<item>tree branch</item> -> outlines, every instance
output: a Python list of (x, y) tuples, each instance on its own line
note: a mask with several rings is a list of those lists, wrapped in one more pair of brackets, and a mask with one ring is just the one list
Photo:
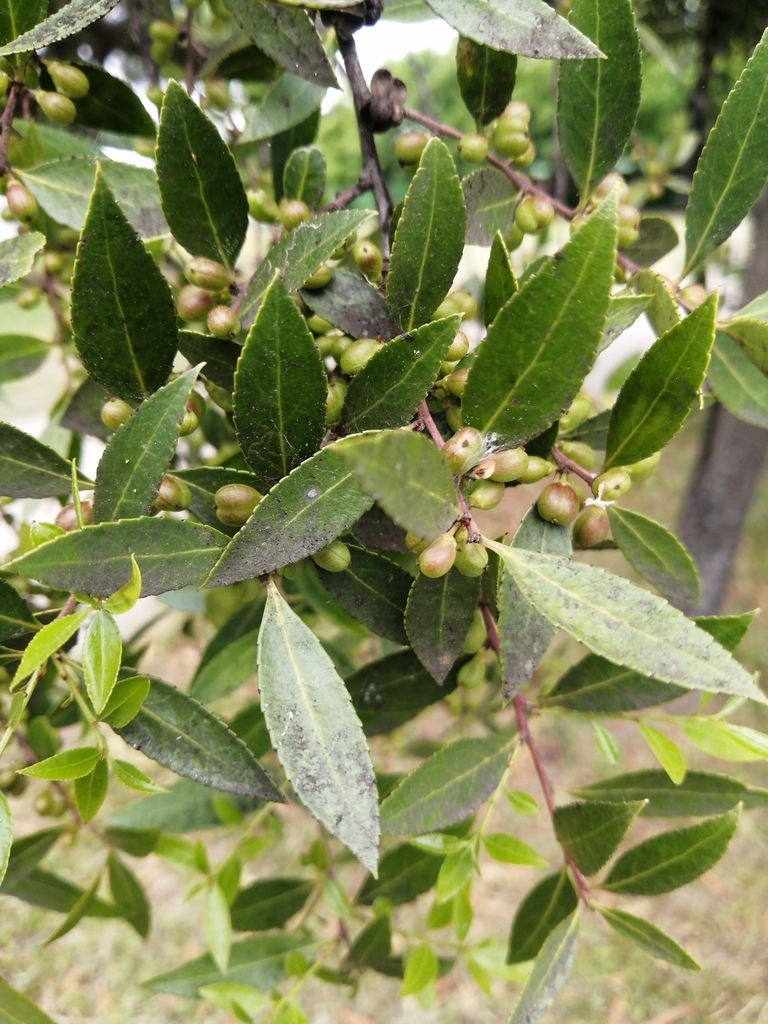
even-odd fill
[(570, 472), (578, 476), (590, 485), (594, 482), (596, 475), (590, 472), (566, 456), (564, 454), (556, 444), (552, 449), (552, 455), (557, 467), (561, 470)]
[(5, 174), (9, 168), (7, 159), (10, 136), (15, 109), (20, 92), (23, 86), (21, 82), (13, 81), (10, 86), (5, 109), (0, 120), (0, 174)]

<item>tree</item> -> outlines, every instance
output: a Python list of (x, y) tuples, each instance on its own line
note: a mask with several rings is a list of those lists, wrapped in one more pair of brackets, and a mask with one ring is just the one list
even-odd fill
[[(730, 718), (746, 701), (767, 702), (756, 682), (732, 656), (753, 615), (686, 618), (674, 605), (696, 604), (700, 585), (688, 551), (662, 524), (621, 506), (628, 489), (649, 476), (708, 385), (728, 409), (750, 422), (768, 409), (765, 297), (718, 322), (717, 296), (680, 282), (704, 265), (752, 208), (768, 176), (768, 133), (763, 112), (768, 40), (763, 36), (723, 106), (699, 158), (686, 211), (686, 269), (674, 283), (650, 268), (678, 242), (673, 226), (657, 214), (642, 217), (616, 167), (631, 137), (641, 97), (640, 45), (630, 0), (572, 0), (568, 21), (534, 2), (429, 3), (458, 33), (456, 80), (476, 130), (466, 133), (408, 106), (406, 83), (381, 68), (367, 84), (357, 58), (354, 32), (382, 16), (381, 4), (319, 0), (316, 12), (270, 0), (190, 2), (182, 23), (132, 6), (113, 34), (148, 69), (158, 126), (133, 88), (95, 64), (75, 62), (80, 39), (116, 2), (76, 0), (47, 17), (45, 2), (0, 2), (5, 106), (0, 123), (0, 156), (7, 207), (19, 233), (0, 244), (0, 276), (22, 307), (47, 302), (70, 383), (53, 413), (66, 438), (59, 449), (0, 422), (0, 489), (8, 500), (59, 498), (56, 522), (23, 521), (24, 505), (4, 508), (19, 541), (0, 578), (1, 704), (0, 893), (61, 912), (57, 940), (87, 915), (117, 916), (146, 936), (150, 905), (126, 858), (159, 854), (197, 872), (208, 955), (150, 980), (150, 989), (206, 999), (245, 1021), (305, 1021), (300, 989), (309, 977), (352, 987), (369, 970), (402, 979), (402, 991), (430, 1004), (438, 976), (462, 958), (482, 989), (512, 964), (534, 961), (510, 1021), (534, 1022), (549, 1008), (569, 973), (581, 915), (594, 910), (618, 933), (684, 970), (699, 965), (657, 926), (604, 902), (603, 894), (654, 896), (693, 882), (724, 855), (742, 809), (764, 805), (766, 793), (729, 776), (687, 769), (683, 751), (659, 725), (675, 725), (693, 746), (729, 761), (766, 757), (766, 737)], [(467, 941), (480, 857), (541, 868), (541, 856), (516, 835), (491, 831), (492, 811), (514, 777), (513, 758), (522, 746), (532, 759), (563, 859), (511, 912), (507, 948)], [(141, 670), (142, 637), (124, 640), (118, 621), (140, 598), (187, 589), (205, 594), (207, 616), (217, 625), (188, 693)], [(590, 722), (608, 761), (617, 757), (610, 717), (633, 721), (660, 767), (581, 784), (570, 803), (557, 803), (531, 718), (552, 713)], [(518, 55), (560, 60), (557, 107), (559, 153), (572, 179), (575, 208), (527, 176), (535, 156), (528, 107), (513, 94)], [(323, 206), (327, 162), (315, 141), (322, 97), (337, 81), (331, 54), (337, 53), (352, 91), (360, 151), (360, 175)], [(611, 409), (597, 411), (580, 387), (595, 358), (646, 310), (659, 337), (630, 373)], [(242, 885), (239, 877), (288, 800), (302, 805), (321, 831), (289, 873)], [(453, 717), (436, 748), (410, 773), (378, 773), (380, 741), (440, 702)], [(104, 845), (102, 865), (87, 890), (40, 866), (54, 844), (88, 824)], [(532, 486), (529, 510), (509, 542), (483, 533), (482, 518), (511, 488)], [(16, 333), (0, 337), (0, 373), (9, 381), (36, 370), (51, 346)], [(558, 628), (589, 652), (545, 690), (535, 674)], [(570, 236), (554, 255), (537, 255), (517, 278), (509, 253), (557, 219), (570, 222)], [(490, 250), (482, 297), (452, 287), (466, 241)], [(11, 809), (33, 779), (36, 812), (68, 823), (14, 838)], [(222, 863), (176, 833), (244, 824)], [(388, 131), (412, 182), (395, 205), (375, 140)], [(618, 851), (638, 815), (698, 819)], [(618, 547), (646, 588), (571, 554)], [(110, 734), (181, 777), (166, 793), (138, 758), (117, 755)], [(432, 892), (434, 901), (417, 933), (403, 930), (399, 909)], [(21, 1020), (49, 1020), (2, 980), (3, 1006)], [(111, 161), (101, 146), (135, 142), (153, 168)], [(117, 816), (101, 811), (111, 784), (145, 794)], [(259, 224), (260, 261), (249, 276), (241, 255), (250, 218)], [(82, 472), (84, 439), (106, 441), (93, 481)], [(697, 714), (671, 714), (667, 704), (687, 691), (703, 692)], [(232, 697), (258, 667), (259, 701)], [(351, 888), (337, 877), (352, 855), (361, 865)], [(525, 811), (533, 798), (511, 790), (509, 800)], [(459, 944), (432, 934), (450, 925)]]

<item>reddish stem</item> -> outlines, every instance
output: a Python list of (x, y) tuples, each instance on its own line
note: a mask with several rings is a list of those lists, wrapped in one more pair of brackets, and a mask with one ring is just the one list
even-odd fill
[(18, 97), (23, 86), (21, 82), (13, 81), (10, 86), (5, 109), (0, 120), (0, 173), (5, 174), (9, 168), (7, 157), (13, 119)]
[(420, 419), (438, 448), (442, 449), (445, 443), (436, 424), (429, 410), (425, 399), (419, 407), (418, 414)]
[(556, 444), (552, 449), (552, 455), (557, 467), (561, 470), (570, 472), (578, 476), (591, 485), (594, 481), (597, 475), (590, 472), (566, 456), (564, 454)]
[[(480, 542), (481, 534), (474, 521), (471, 507), (461, 490), (458, 478), (454, 478), (455, 490), (461, 518), (468, 531), (468, 540), (471, 544)], [(436, 445), (441, 449), (445, 443), (436, 424), (424, 400), (421, 404), (418, 412), (419, 418)]]

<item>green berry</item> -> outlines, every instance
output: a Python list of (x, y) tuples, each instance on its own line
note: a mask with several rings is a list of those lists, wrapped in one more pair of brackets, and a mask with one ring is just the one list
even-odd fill
[(485, 445), (483, 436), (475, 427), (462, 427), (446, 443), (442, 449), (443, 457), (454, 475), (461, 476), (470, 470), (480, 459), (484, 451)]
[(118, 398), (111, 398), (102, 406), (101, 413), (101, 417), (102, 421), (110, 430), (115, 431), (129, 419), (133, 413), (131, 406), (123, 400)]
[(224, 388), (207, 379), (203, 381), (206, 391), (213, 402), (225, 412), (231, 412), (233, 408), (232, 394)]
[(31, 286), (18, 291), (15, 296), (15, 301), (18, 306), (23, 309), (31, 309), (38, 305), (42, 297), (42, 290), (36, 286)]
[(154, 504), (154, 508), (160, 511), (180, 511), (188, 508), (191, 501), (191, 493), (188, 486), (182, 481), (167, 474), (162, 479)]
[(661, 456), (661, 452), (657, 452), (652, 455), (636, 463), (625, 466), (624, 468), (629, 474), (633, 481), (642, 481), (653, 475), (658, 467)]
[(232, 275), (228, 268), (216, 261), (203, 257), (195, 257), (185, 266), (185, 276), (189, 283), (203, 289), (216, 292), (227, 290), (232, 280)]
[(161, 108), (164, 100), (164, 93), (161, 87), (156, 84), (152, 84), (147, 90), (147, 99), (154, 105), (159, 108)]
[(61, 272), (64, 265), (64, 261), (61, 254), (57, 252), (48, 250), (43, 254), (43, 266), (46, 273), (56, 276)]
[(347, 384), (342, 380), (329, 381), (326, 402), (326, 425), (331, 426), (335, 425), (340, 421), (347, 392)]
[(529, 468), (530, 460), (523, 448), (517, 448), (499, 452), (492, 457), (493, 469), (490, 478), (495, 481), (506, 483), (520, 480)]
[(574, 430), (579, 426), (589, 417), (593, 410), (592, 402), (588, 396), (584, 393), (580, 391), (576, 396), (567, 411), (560, 417), (559, 426), (561, 433), (567, 433)]
[(148, 33), (152, 42), (171, 44), (175, 43), (178, 35), (178, 29), (176, 25), (166, 21), (156, 20), (151, 22), (148, 28)]
[(381, 251), (374, 243), (366, 239), (355, 241), (352, 247), (352, 254), (354, 261), (359, 269), (371, 282), (376, 283), (381, 280), (383, 263)]
[(475, 485), (469, 495), (469, 503), (471, 507), (481, 510), (489, 510), (495, 508), (500, 502), (504, 496), (505, 488), (503, 483), (490, 480), (480, 480)]
[(37, 216), (39, 209), (36, 199), (26, 187), (17, 181), (12, 181), (7, 185), (6, 198), (8, 208), (16, 219), (23, 222), (29, 222)]
[(207, 102), (212, 108), (223, 111), (228, 109), (230, 103), (230, 98), (228, 85), (225, 81), (218, 79), (207, 79), (204, 84), (205, 91)]
[(276, 223), (280, 218), (280, 211), (277, 204), (264, 190), (248, 190), (247, 197), (250, 215), (258, 222), (270, 224)]
[(74, 121), (76, 116), (76, 107), (70, 98), (60, 93), (40, 91), (36, 95), (38, 103), (43, 112), (49, 120), (57, 124), (68, 125)]
[(305, 280), (303, 287), (310, 290), (319, 290), (327, 286), (331, 280), (332, 272), (331, 267), (325, 262), (315, 273)]
[(418, 560), (419, 568), (422, 574), (430, 578), (440, 578), (449, 572), (455, 561), (457, 545), (454, 536), (449, 533), (444, 533), (426, 547), (419, 555)]
[(486, 157), (488, 150), (488, 141), (484, 136), (478, 133), (467, 133), (461, 139), (458, 144), (458, 152), (464, 162), (470, 164), (474, 164), (482, 162)]
[(321, 357), (324, 358), (333, 355), (334, 347), (340, 335), (332, 334), (322, 334), (315, 338), (315, 344)]
[(540, 194), (526, 193), (519, 202), (515, 211), (515, 223), (521, 231), (527, 234), (533, 234), (537, 233), (550, 224), (554, 216), (554, 208), (549, 199)]
[(63, 95), (72, 99), (81, 99), (89, 92), (90, 83), (84, 72), (69, 64), (52, 61), (47, 63), (47, 70), (57, 89)]
[(282, 571), (278, 570), (283, 577), (290, 580), (298, 580), (304, 573), (308, 566), (308, 559), (300, 559), (299, 561), (290, 564), (282, 568)]
[(5, 71), (0, 69), (0, 97), (4, 97), (12, 79)]
[(338, 364), (347, 350), (354, 344), (354, 340), (348, 336), (344, 335), (334, 335), (334, 341), (331, 353)]
[(530, 125), (531, 113), (530, 107), (524, 101), (518, 100), (512, 100), (507, 106), (502, 116), (511, 120), (515, 119), (527, 129)]
[(528, 464), (525, 470), (518, 478), (520, 484), (529, 484), (537, 482), (549, 475), (555, 470), (555, 466), (547, 460), (537, 456), (528, 456)]
[(617, 172), (611, 172), (599, 183), (593, 191), (590, 200), (591, 205), (596, 205), (608, 196), (615, 188), (618, 189), (618, 195), (619, 203), (624, 204), (628, 203), (631, 194), (630, 189), (622, 175)]
[(575, 518), (579, 511), (579, 500), (573, 488), (568, 483), (555, 481), (546, 486), (541, 493), (537, 501), (538, 512), (545, 521), (562, 526), (570, 524)]
[(46, 789), (36, 795), (33, 804), (34, 809), (37, 814), (44, 817), (52, 814), (54, 803), (52, 790)]
[(511, 252), (519, 248), (525, 238), (525, 234), (520, 229), (514, 221), (506, 237), (505, 242), (507, 249)]
[(492, 137), (492, 141), (495, 149), (500, 156), (513, 158), (521, 156), (527, 151), (529, 143), (529, 137), (526, 129), (521, 128), (519, 122), (512, 120), (507, 121), (502, 116), (497, 124)]
[(404, 542), (407, 549), (414, 554), (418, 555), (429, 546), (430, 541), (425, 540), (413, 533), (409, 532), (405, 534)]
[(204, 320), (213, 307), (217, 304), (217, 296), (212, 292), (191, 284), (182, 286), (177, 296), (177, 308), (179, 316), (184, 322), (195, 322)]
[(563, 454), (572, 461), (583, 468), (589, 470), (593, 469), (596, 459), (596, 455), (594, 449), (586, 443), (578, 441), (563, 441), (559, 443), (559, 447)]
[(187, 436), (195, 431), (199, 425), (199, 420), (197, 414), (192, 410), (188, 408), (183, 415), (179, 430), (179, 436), (183, 437)]
[(483, 652), (478, 652), (474, 657), (462, 666), (457, 674), (457, 681), (460, 686), (465, 689), (474, 689), (484, 684), (486, 676), (485, 664), (485, 660)]
[(441, 304), (437, 308), (430, 318), (432, 322), (452, 316), (459, 315), (461, 311), (458, 304), (450, 296), (445, 298)]
[(221, 340), (229, 340), (235, 338), (241, 331), (241, 323), (235, 312), (228, 306), (221, 305), (215, 307), (209, 314), (207, 320), (208, 328), (212, 335)]
[(615, 501), (627, 493), (631, 486), (632, 479), (628, 472), (622, 467), (615, 467), (599, 475), (592, 483), (592, 491), (595, 496), (607, 501)]
[(488, 552), (482, 543), (458, 543), (455, 560), (455, 568), (463, 575), (469, 577), (481, 576), (488, 564)]
[(707, 299), (708, 295), (706, 288), (701, 284), (697, 283), (693, 283), (681, 289), (679, 294), (681, 299), (684, 303), (692, 308), (698, 307)]
[(444, 408), (444, 414), (449, 428), (455, 432), (459, 431), (462, 425), (461, 412), (461, 406), (457, 403), (451, 402)]
[(341, 355), (340, 363), (341, 371), (350, 376), (354, 376), (362, 370), (382, 345), (374, 338), (361, 338), (351, 344)]
[(586, 508), (574, 522), (572, 533), (574, 546), (581, 549), (587, 549), (592, 548), (606, 540), (610, 531), (609, 519), (605, 510), (593, 505)]
[(422, 153), (429, 141), (429, 137), (426, 133), (415, 131), (410, 131), (404, 133), (397, 138), (395, 142), (395, 154), (401, 165), (413, 165), (418, 164)]
[(279, 217), (281, 222), (287, 231), (289, 231), (304, 222), (310, 221), (310, 213), (308, 205), (302, 200), (298, 199), (288, 199), (284, 196), (279, 203)]
[(8, 767), (0, 769), (0, 792), (5, 793), (9, 793), (13, 795), (18, 795), (17, 790), (20, 780), (27, 782), (26, 777), (19, 774), (14, 768)]
[(331, 572), (343, 572), (348, 568), (351, 562), (351, 554), (348, 547), (339, 539), (333, 541), (320, 551), (311, 556), (314, 562), (321, 568)]
[(469, 368), (456, 370), (443, 379), (442, 386), (452, 395), (458, 398), (462, 398), (467, 383), (469, 372)]
[(478, 309), (478, 303), (474, 296), (469, 292), (464, 289), (457, 289), (450, 293), (448, 298), (455, 303), (464, 319), (471, 319), (476, 316)]
[(324, 335), (333, 330), (333, 325), (329, 322), (316, 314), (312, 314), (307, 319), (307, 325), (314, 335)]
[[(70, 532), (80, 529), (75, 508), (74, 503), (69, 503), (61, 509), (54, 520), (54, 524), (61, 529)], [(87, 501), (81, 501), (81, 513), (84, 527), (93, 524), (93, 508), (91, 502)]]
[(469, 654), (475, 654), (484, 646), (486, 639), (486, 629), (483, 616), (479, 609), (476, 609), (472, 623), (463, 644), (463, 652)]
[(458, 361), (451, 361), (443, 360), (440, 365), (440, 375), (449, 375), (455, 370), (458, 365)]
[(462, 331), (458, 331), (445, 356), (445, 361), (457, 361), (463, 359), (466, 355), (469, 349), (469, 342), (467, 337)]
[(246, 523), (261, 500), (262, 496), (257, 490), (248, 485), (235, 483), (225, 485), (218, 489), (214, 497), (214, 507), (218, 519), (227, 526), (240, 527)]
[(536, 156), (536, 149), (533, 142), (529, 141), (527, 149), (522, 155), (512, 158), (511, 162), (520, 167), (526, 167), (532, 163)]

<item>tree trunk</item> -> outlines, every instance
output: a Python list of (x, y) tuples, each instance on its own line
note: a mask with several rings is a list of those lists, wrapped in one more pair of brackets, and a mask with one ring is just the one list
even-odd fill
[[(748, 509), (768, 445), (768, 431), (740, 421), (718, 404), (710, 410), (704, 438), (692, 479), (685, 497), (678, 525), (678, 533), (696, 563), (701, 583), (701, 600), (698, 606), (685, 608), (688, 613), (716, 614), (722, 606)], [(753, 207), (754, 241), (752, 257), (744, 273), (744, 301), (748, 301), (768, 290), (768, 189)]]

